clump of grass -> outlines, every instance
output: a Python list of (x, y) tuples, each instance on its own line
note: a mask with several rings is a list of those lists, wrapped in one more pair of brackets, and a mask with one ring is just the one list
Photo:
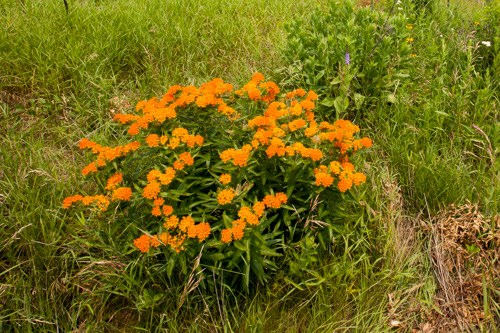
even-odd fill
[(240, 83), (257, 70), (269, 75), (281, 62), (275, 48), (284, 41), (279, 27), (284, 20), (300, 14), (300, 8), (305, 8), (312, 2), (302, 1), (295, 5), (278, 1), (255, 1), (250, 4), (244, 1), (217, 1), (209, 3), (174, 1), (154, 1), (147, 4), (130, 1), (75, 2), (69, 4), (69, 14), (65, 12), (62, 2), (53, 0), (28, 2), (7, 1), (1, 15), (2, 21), (7, 22), (0, 44), (2, 72), (1, 89), (24, 94), (73, 95), (90, 100), (117, 90), (139, 89), (143, 96), (172, 84), (198, 84), (214, 77), (223, 77), (228, 81)]

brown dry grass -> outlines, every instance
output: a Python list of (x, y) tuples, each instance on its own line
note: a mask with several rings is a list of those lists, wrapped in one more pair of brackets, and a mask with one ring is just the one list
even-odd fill
[(481, 214), (477, 205), (468, 203), (459, 207), (453, 206), (432, 218), (427, 228), (430, 235), (430, 258), (438, 286), (433, 310), (427, 312), (423, 317), (428, 321), (420, 328), (422, 332), (460, 332), (493, 331), (500, 326), (500, 266), (498, 262), (500, 255), (500, 220), (498, 216), (491, 219), (486, 218)]

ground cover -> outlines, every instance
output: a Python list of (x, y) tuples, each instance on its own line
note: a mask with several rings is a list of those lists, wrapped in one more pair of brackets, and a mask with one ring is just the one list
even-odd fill
[[(343, 30), (344, 39), (335, 37), (320, 47), (310, 46), (322, 41), (318, 14), (331, 10), (326, 1), (151, 1), (147, 5), (134, 1), (69, 1), (67, 14), (62, 1), (4, 1), (0, 2), (0, 17), (6, 29), (0, 29), (0, 226), (0, 330), (5, 331), (291, 331), (375, 331), (494, 331), (500, 321), (498, 256), (499, 236), (498, 204), (499, 198), (499, 58), (498, 4), (463, 1), (407, 2), (373, 1), (373, 11), (386, 13), (372, 27), (382, 42), (366, 43), (369, 53), (373, 49), (389, 65), (365, 67), (357, 58), (365, 49), (355, 49), (356, 30), (335, 16), (335, 31)], [(121, 134), (110, 120), (118, 113), (130, 113), (138, 100), (162, 95), (170, 84), (198, 85), (217, 76), (239, 87), (258, 70), (282, 86), (311, 88), (319, 92), (318, 110), (328, 120), (346, 116), (362, 128), (362, 135), (372, 137), (375, 146), (355, 160), (367, 174), (367, 183), (331, 203), (332, 242), (306, 249), (296, 261), (317, 257), (299, 277), (283, 272), (250, 293), (225, 286), (217, 276), (212, 276), (214, 290), (197, 289), (195, 274), (180, 283), (168, 278), (160, 260), (140, 254), (131, 244), (136, 231), (102, 219), (97, 215), (70, 212), (62, 208), (63, 199), (77, 192), (94, 193), (99, 186), (84, 180), (79, 173), (89, 161), (78, 149), (78, 142), (86, 135), (99, 142), (118, 143)], [(321, 75), (323, 53), (294, 59), (290, 33), (301, 36), (304, 47), (329, 53), (327, 46), (352, 38), (350, 49), (343, 44), (328, 57), (330, 67)], [(365, 77), (353, 75), (347, 85), (346, 68), (365, 70)], [(298, 67), (306, 59), (315, 59), (318, 64)], [(284, 28), (296, 19), (302, 23), (294, 29)], [(380, 46), (402, 46), (378, 52)], [(327, 74), (334, 85), (324, 87)], [(350, 51), (350, 65), (346, 65), (345, 53)], [(363, 22), (369, 22), (372, 14), (366, 12)], [(398, 16), (406, 22), (385, 19)], [(355, 15), (357, 8), (341, 15)], [(407, 58), (397, 59), (400, 51)]]

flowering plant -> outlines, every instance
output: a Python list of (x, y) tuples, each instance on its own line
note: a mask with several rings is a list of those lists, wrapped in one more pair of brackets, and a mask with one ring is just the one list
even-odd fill
[(299, 19), (292, 22), (287, 26), (287, 42), (283, 52), (285, 62), (289, 64), (283, 70), (287, 85), (293, 87), (298, 86), (311, 87), (319, 96), (317, 113), (329, 115), (333, 112), (339, 117), (354, 117), (375, 107), (380, 99), (394, 103), (396, 90), (410, 75), (412, 52), (410, 32), (413, 27), (405, 13), (384, 12), (367, 8), (357, 8), (353, 1), (330, 1), (327, 6), (327, 10), (314, 10), (309, 19)]
[(103, 193), (91, 196), (77, 195), (67, 197), (62, 204), (65, 209), (80, 203), (104, 215), (111, 210), (120, 211), (124, 220), (134, 224), (138, 228), (133, 244), (138, 251), (157, 255), (165, 260), (168, 276), (172, 275), (176, 266), (181, 268), (175, 272), (187, 273), (187, 261), (199, 255), (203, 266), (215, 270), (231, 271), (242, 277), (243, 285), (248, 288), (252, 275), (262, 282), (267, 279), (269, 273), (278, 268), (278, 259), (290, 245), (314, 234), (315, 230), (306, 223), (301, 223), (301, 214), (310, 214), (309, 205), (325, 188), (340, 194), (365, 181), (365, 175), (356, 171), (349, 158), (357, 150), (372, 146), (369, 138), (354, 138), (360, 128), (348, 121), (317, 122), (313, 112), (317, 95), (312, 91), (298, 89), (282, 94), (278, 86), (258, 73), (239, 90), (217, 78), (200, 86), (171, 86), (163, 97), (137, 102), (135, 114), (117, 114), (113, 120), (126, 127), (130, 142), (113, 147), (104, 146), (85, 138), (80, 141), (80, 148), (88, 150), (97, 157), (82, 170), (83, 175), (94, 175), (102, 181)]

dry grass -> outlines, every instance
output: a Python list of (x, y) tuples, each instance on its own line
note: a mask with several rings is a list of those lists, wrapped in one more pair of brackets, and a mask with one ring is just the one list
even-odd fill
[(458, 207), (452, 205), (445, 211), (432, 218), (428, 230), (430, 234), (430, 257), (435, 276), (438, 284), (438, 289), (435, 299), (434, 310), (427, 314), (427, 322), (422, 328), (422, 332), (474, 332), (478, 330), (484, 330), (489, 331), (500, 325), (499, 307), (500, 303), (500, 266), (498, 262), (500, 255), (500, 233), (499, 216), (489, 220), (481, 214), (477, 205), (469, 203)]

